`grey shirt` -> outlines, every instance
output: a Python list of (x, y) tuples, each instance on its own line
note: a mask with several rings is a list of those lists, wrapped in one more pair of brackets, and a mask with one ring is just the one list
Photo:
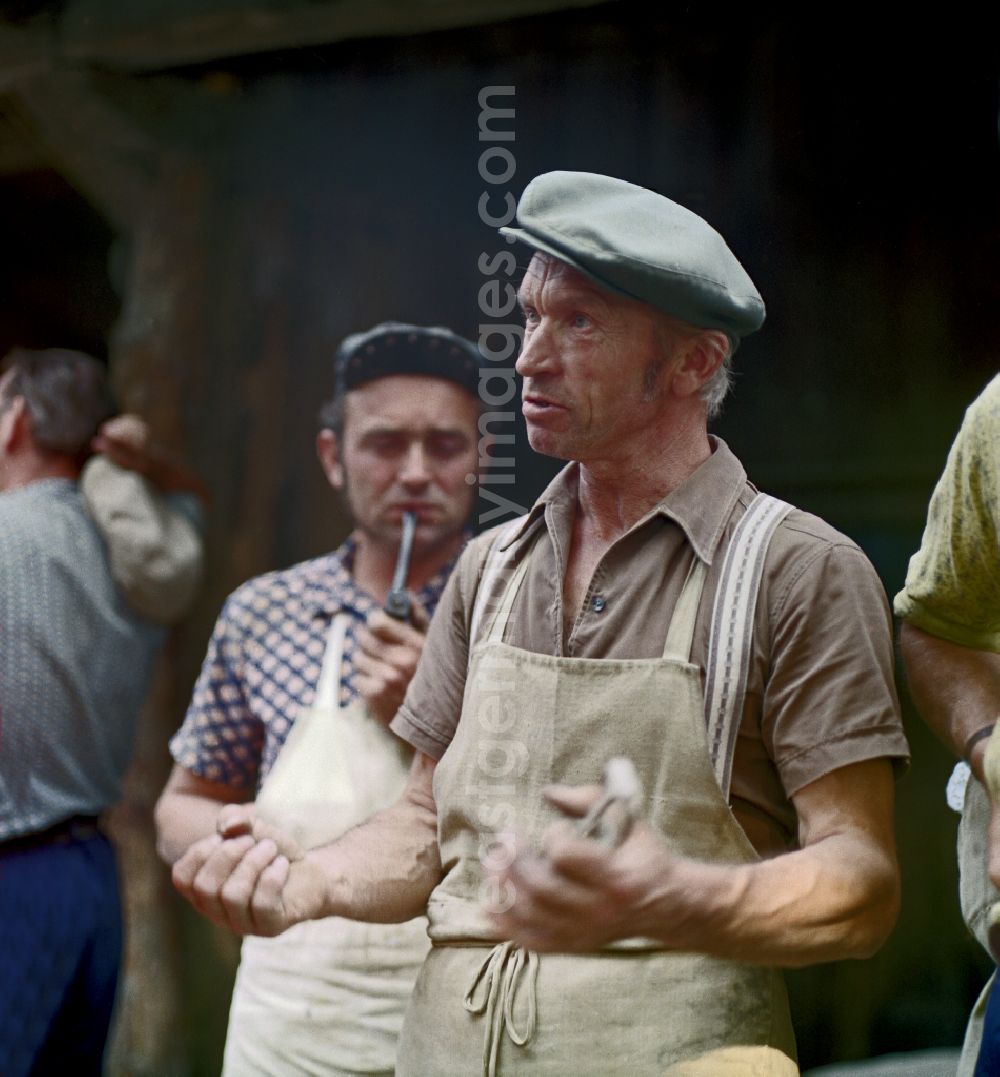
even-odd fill
[(0, 494), (0, 840), (41, 830), (74, 814), (97, 814), (119, 799), (122, 778), (131, 754), (134, 729), (165, 630), (139, 618), (131, 611), (113, 584), (104, 542), (85, 509), (77, 484), (66, 479), (46, 479)]

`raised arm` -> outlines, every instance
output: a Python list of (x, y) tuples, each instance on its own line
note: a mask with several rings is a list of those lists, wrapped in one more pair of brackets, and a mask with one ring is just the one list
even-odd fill
[[(841, 767), (800, 790), (793, 798), (799, 821), (800, 850), (747, 866), (708, 864), (676, 857), (650, 827), (640, 824), (619, 850), (609, 851), (592, 841), (576, 837), (568, 824), (561, 824), (547, 835), (545, 857), (521, 856), (500, 876), (501, 892), (517, 895), (507, 910), (495, 916), (502, 935), (534, 950), (587, 951), (611, 941), (634, 936), (652, 937), (668, 947), (772, 966), (796, 966), (842, 958), (870, 956), (882, 943), (896, 920), (899, 894), (893, 827), (893, 774), (888, 760), (873, 760)], [(570, 814), (580, 814), (593, 799), (594, 791), (557, 787), (550, 798)]]
[(143, 475), (161, 493), (191, 493), (207, 505), (210, 499), (208, 488), (200, 476), (175, 454), (153, 441), (148, 423), (136, 415), (126, 413), (104, 423), (91, 444), (94, 451), (106, 457), (118, 467)]
[(197, 842), (174, 864), (173, 881), (180, 893), (208, 918), (241, 934), (277, 935), (296, 922), (334, 915), (375, 922), (401, 922), (423, 913), (430, 893), (441, 877), (432, 782), (435, 764), (429, 756), (417, 754), (401, 799), (334, 843), (303, 854), (293, 843), (258, 821), (253, 833), (224, 838), (216, 833)]
[(112, 576), (130, 605), (140, 615), (156, 623), (169, 624), (179, 619), (191, 606), (200, 588), (203, 572), (203, 507), (207, 502), (207, 490), (198, 476), (174, 457), (150, 443), (148, 425), (135, 415), (121, 415), (105, 423), (92, 443), (96, 452), (83, 469), (80, 485), (88, 510), (107, 543)]

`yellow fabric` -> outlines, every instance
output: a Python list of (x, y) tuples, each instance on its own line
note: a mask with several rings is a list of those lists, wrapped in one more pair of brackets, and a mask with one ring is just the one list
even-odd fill
[(755, 1046), (739, 1046), (712, 1051), (698, 1058), (675, 1064), (664, 1071), (662, 1077), (797, 1077), (799, 1071), (797, 1066), (783, 1053), (772, 1048)]
[(895, 598), (894, 606), (897, 616), (934, 636), (981, 650), (1000, 651), (1000, 376), (994, 378), (968, 409), (930, 503), (923, 540), (917, 553), (911, 559), (903, 590)]

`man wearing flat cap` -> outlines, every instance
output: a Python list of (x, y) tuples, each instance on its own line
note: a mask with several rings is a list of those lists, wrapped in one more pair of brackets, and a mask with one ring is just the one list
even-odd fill
[[(237, 810), (279, 827), (305, 849), (329, 841), (395, 800), (405, 786), (413, 751), (388, 729), (420, 655), (427, 623), (463, 544), (475, 489), (468, 479), (477, 470), (479, 353), (473, 344), (444, 329), (385, 323), (345, 339), (337, 355), (335, 395), (321, 410), (317, 452), (330, 486), (344, 494), (354, 525), (352, 534), (336, 552), (247, 582), (229, 597), (217, 623), (185, 722), (170, 744), (176, 764), (156, 810), (160, 851), (171, 864), (194, 843), (225, 832), (227, 812)], [(425, 920), (416, 914), (405, 923), (377, 925), (330, 918), (300, 925), (277, 939), (246, 939), (231, 1008), (223, 1072), (234, 1075), (391, 1073), (405, 1006), (428, 945)], [(390, 617), (382, 610), (394, 573), (405, 512), (417, 514), (408, 583), (414, 599), (412, 623)]]
[[(858, 546), (822, 521), (756, 491), (730, 449), (706, 430), (728, 389), (733, 348), (765, 318), (757, 289), (719, 235), (700, 218), (658, 194), (610, 177), (556, 171), (530, 182), (508, 234), (534, 250), (521, 287), (523, 408), (533, 449), (570, 461), (523, 519), (471, 542), (442, 597), (415, 677), (391, 727), (418, 750), (407, 788), (397, 804), (339, 842), (300, 857), (282, 839), (196, 850), (174, 870), (181, 890), (222, 894), (221, 908), (246, 932), (274, 933), (301, 919), (330, 913), (396, 921), (426, 908), (433, 945), (416, 984), (400, 1045), (400, 1073), (676, 1074), (795, 1073), (795, 1051), (780, 967), (870, 955), (895, 921), (899, 893), (892, 820), (893, 766), (907, 757), (894, 688), (890, 613), (879, 580)], [(592, 837), (605, 764), (622, 755), (633, 761), (644, 788), (636, 820), (618, 845)]]

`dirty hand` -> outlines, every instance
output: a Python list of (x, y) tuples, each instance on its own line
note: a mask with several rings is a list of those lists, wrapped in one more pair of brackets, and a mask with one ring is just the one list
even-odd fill
[(415, 598), (412, 604), (413, 624), (397, 620), (379, 609), (369, 616), (366, 625), (358, 634), (358, 647), (354, 657), (354, 663), (358, 674), (356, 682), (372, 716), (385, 725), (389, 724), (402, 702), (422, 652), (428, 624), (428, 616)]
[[(651, 934), (653, 922), (659, 917), (658, 906), (668, 890), (675, 859), (659, 836), (645, 822), (636, 822), (624, 843), (614, 850), (593, 839), (580, 837), (571, 821), (557, 822), (544, 834), (542, 854), (517, 850), (505, 863), (486, 863), (495, 891), (503, 900), (491, 909), (492, 919), (503, 937), (534, 951), (590, 952), (613, 940)], [(552, 786), (544, 792), (548, 802), (572, 818), (581, 818), (603, 793), (598, 786)]]

